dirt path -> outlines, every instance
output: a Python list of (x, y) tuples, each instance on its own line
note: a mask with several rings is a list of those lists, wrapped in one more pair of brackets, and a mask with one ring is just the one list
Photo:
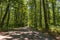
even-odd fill
[[(49, 33), (41, 33), (37, 31), (30, 30), (29, 28), (23, 28), (21, 29), (12, 31), (6, 32), (1, 32), (0, 35), (2, 36), (0, 36), (1, 39), (0, 40), (57, 40), (55, 39), (51, 36), (47, 34)], [(4, 37), (5, 35), (5, 38), (1, 38), (2, 37)]]

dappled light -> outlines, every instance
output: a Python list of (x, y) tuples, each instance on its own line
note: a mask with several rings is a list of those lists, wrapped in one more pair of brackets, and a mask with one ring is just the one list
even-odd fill
[(60, 40), (60, 0), (0, 0), (0, 40)]

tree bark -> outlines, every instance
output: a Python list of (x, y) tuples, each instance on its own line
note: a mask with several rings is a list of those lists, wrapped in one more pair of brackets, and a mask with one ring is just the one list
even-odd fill
[(41, 2), (43, 1), (40, 0), (40, 26), (42, 29), (42, 17), (41, 6)]
[(47, 13), (48, 19), (48, 24), (50, 24), (50, 14), (49, 5), (48, 0), (46, 0), (46, 4), (47, 10), (48, 15)]
[(43, 0), (43, 8), (44, 14), (45, 26), (45, 30), (48, 31), (49, 29), (48, 21), (47, 18), (48, 20), (47, 13), (46, 8), (47, 10), (45, 3), (45, 1)]
[(54, 0), (52, 0), (52, 4), (53, 16), (53, 24), (56, 25), (56, 15), (55, 8), (55, 4)]
[(8, 16), (6, 26), (8, 26), (10, 18), (10, 10), (8, 10)]
[(10, 4), (10, 0), (8, 1), (8, 5), (7, 5), (5, 13), (2, 19), (0, 27), (2, 28), (4, 24), (4, 19), (5, 21), (9, 8)]
[(34, 18), (34, 27), (37, 31), (37, 19), (36, 8), (36, 0), (34, 0), (34, 8), (35, 6), (34, 15), (35, 15)]

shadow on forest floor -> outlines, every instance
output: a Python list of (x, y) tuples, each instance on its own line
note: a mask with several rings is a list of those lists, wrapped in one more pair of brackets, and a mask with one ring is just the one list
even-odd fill
[[(22, 28), (16, 28), (13, 30), (6, 32), (0, 32), (0, 40), (56, 40), (56, 39), (47, 33), (44, 33), (36, 31), (31, 30), (31, 28), (24, 27)], [(60, 40), (60, 37), (57, 37), (57, 40)]]

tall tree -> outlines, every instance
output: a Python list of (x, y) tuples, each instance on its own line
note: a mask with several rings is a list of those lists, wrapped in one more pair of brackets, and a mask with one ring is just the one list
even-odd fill
[(10, 4), (10, 0), (9, 0), (7, 5), (5, 13), (2, 19), (0, 27), (3, 27), (4, 23), (4, 21), (6, 18), (9, 8)]
[(50, 23), (50, 13), (49, 6), (49, 2), (50, 1), (46, 0), (46, 4), (47, 10), (48, 22), (49, 25)]
[(37, 13), (36, 12), (37, 8), (36, 10), (37, 5), (36, 4), (36, 0), (32, 0), (34, 1), (34, 10), (35, 8), (34, 13), (34, 26), (36, 30), (37, 28)]
[(40, 26), (42, 29), (42, 13), (41, 9), (42, 5), (41, 6), (42, 1), (40, 0)]
[[(0, 23), (1, 25), (2, 14), (3, 14), (2, 11), (2, 6), (0, 6)], [(2, 4), (1, 3), (1, 5), (2, 5)]]
[(6, 26), (8, 26), (10, 18), (10, 8), (8, 11), (8, 16)]
[(53, 24), (56, 25), (56, 14), (55, 10), (56, 0), (52, 0), (52, 4), (53, 16)]
[(46, 0), (43, 0), (43, 8), (44, 14), (45, 26), (45, 30), (48, 31), (49, 29), (48, 21), (47, 18), (48, 20), (47, 13), (46, 8), (47, 10), (46, 5)]

